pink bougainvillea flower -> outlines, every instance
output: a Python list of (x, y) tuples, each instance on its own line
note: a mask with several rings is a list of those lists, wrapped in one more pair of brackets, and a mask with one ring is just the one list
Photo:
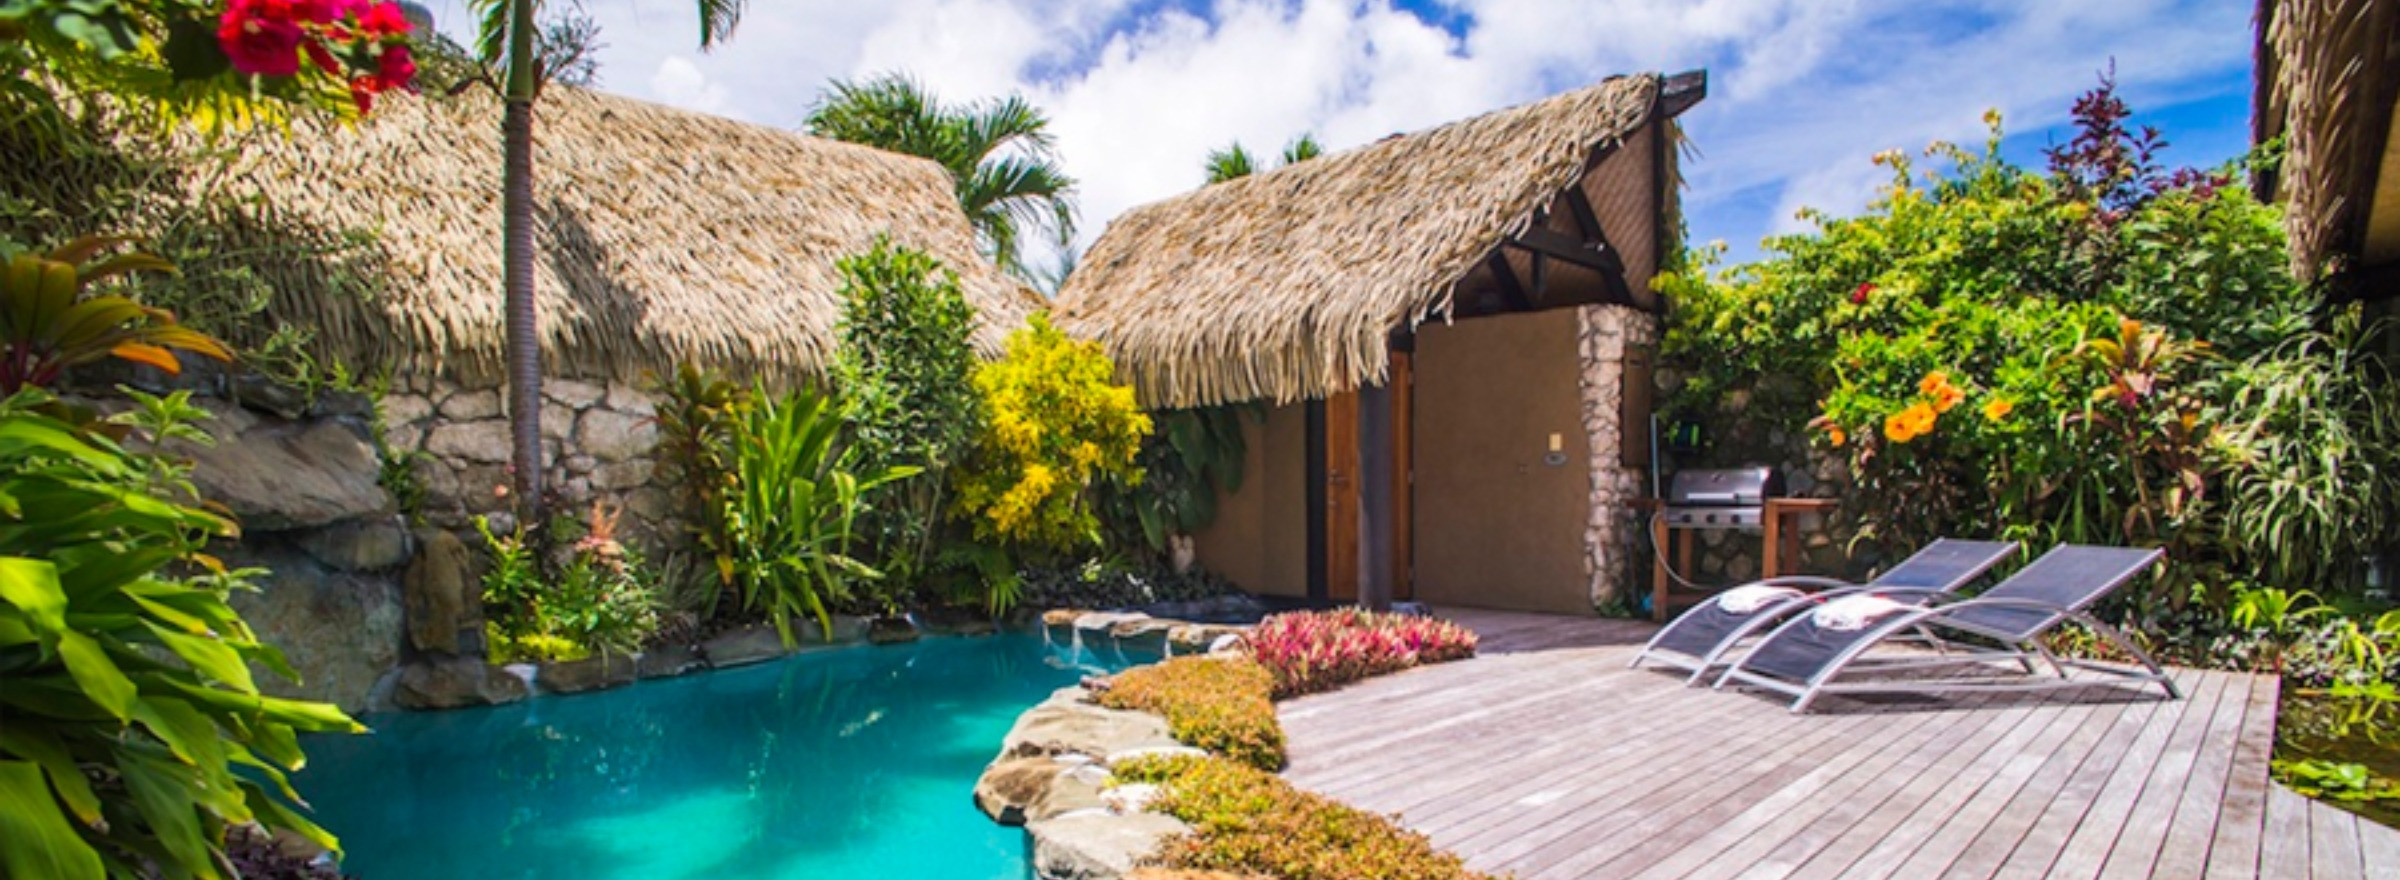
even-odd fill
[(218, 39), (234, 70), (245, 75), (290, 76), (299, 71), (299, 49), (305, 33), (294, 15), (293, 4), (287, 0), (232, 0), (220, 20)]
[(385, 48), (380, 54), (375, 82), (378, 91), (396, 89), (413, 90), (417, 68), (406, 45), (394, 45)]
[(322, 42), (312, 39), (303, 41), (302, 48), (312, 63), (320, 70), (328, 75), (337, 76), (342, 75), (342, 68), (339, 62)]
[(359, 32), (367, 38), (376, 40), (407, 35), (413, 28), (399, 4), (391, 2), (382, 2), (367, 6), (357, 15)]

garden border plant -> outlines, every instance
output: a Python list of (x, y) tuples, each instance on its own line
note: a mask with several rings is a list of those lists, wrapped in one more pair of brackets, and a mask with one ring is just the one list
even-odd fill
[(1478, 641), (1472, 632), (1447, 621), (1349, 608), (1276, 614), (1254, 627), (1237, 654), (1176, 657), (1121, 672), (1094, 688), (1093, 701), (1107, 707), (1162, 714), (1175, 740), (1205, 750), (1207, 757), (1143, 755), (1111, 766), (1117, 784), (1142, 783), (1161, 786), (1150, 808), (1189, 824), (1193, 832), (1168, 842), (1155, 858), (1171, 868), (1259, 873), (1294, 880), (1367, 877), (1479, 880), (1456, 856), (1436, 850), (1424, 836), (1399, 826), (1395, 820), (1298, 790), (1273, 774), (1285, 763), (1284, 739), (1273, 701), (1416, 666), (1471, 657)]

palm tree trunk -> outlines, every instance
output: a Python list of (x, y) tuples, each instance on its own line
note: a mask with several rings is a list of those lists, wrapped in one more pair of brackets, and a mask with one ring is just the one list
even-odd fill
[(541, 368), (534, 293), (534, 261), (533, 140), (535, 81), (533, 63), (534, 0), (514, 0), (511, 15), (504, 123), (504, 274), (508, 388), (513, 463), (512, 490), (521, 525), (539, 522), (543, 471), (539, 420)]

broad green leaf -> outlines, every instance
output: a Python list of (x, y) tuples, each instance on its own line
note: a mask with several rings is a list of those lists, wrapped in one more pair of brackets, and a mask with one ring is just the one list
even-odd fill
[(45, 633), (57, 633), (65, 629), (66, 595), (61, 586), (55, 565), (47, 561), (15, 557), (0, 557), (0, 601), (14, 606), (23, 612), (27, 621)]
[(129, 720), (136, 695), (136, 688), (98, 642), (82, 632), (70, 630), (60, 634), (58, 649), (71, 675), (91, 701), (120, 721)]
[(212, 637), (190, 635), (143, 620), (142, 625), (166, 647), (207, 679), (230, 687), (243, 693), (256, 693), (257, 689), (247, 666), (239, 654), (224, 642)]
[(0, 842), (0, 866), (8, 877), (68, 880), (101, 880), (105, 875), (98, 855), (77, 834), (49, 790), (40, 767), (30, 762), (0, 760)]
[(192, 788), (181, 765), (168, 758), (157, 757), (130, 750), (120, 750), (119, 771), (136, 810), (147, 823), (151, 835), (171, 857), (172, 863), (160, 866), (169, 878), (194, 876), (205, 866), (213, 864), (211, 849), (202, 834), (198, 806), (206, 794)]
[(53, 732), (29, 723), (19, 722), (0, 727), (0, 750), (32, 761), (41, 766), (52, 787), (78, 819), (88, 826), (96, 826), (101, 818), (101, 804), (80, 766)]

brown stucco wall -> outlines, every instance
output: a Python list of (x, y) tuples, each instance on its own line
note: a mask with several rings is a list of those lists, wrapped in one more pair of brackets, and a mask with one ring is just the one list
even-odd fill
[[(1583, 427), (1577, 311), (1564, 309), (1527, 314), (1487, 317), (1421, 327), (1417, 335), (1415, 434), (1416, 587), (1418, 598), (1431, 603), (1583, 614), (1592, 613), (1585, 541), (1592, 487), (1588, 446)], [(1545, 461), (1551, 433), (1559, 435), (1563, 461)]]
[(1295, 405), (1267, 409), (1264, 419), (1245, 422), (1247, 452), (1244, 483), (1240, 492), (1219, 499), (1217, 520), (1194, 537), (1200, 565), (1255, 593), (1304, 597), (1307, 587), (1306, 546), (1305, 415), (1302, 407)]

